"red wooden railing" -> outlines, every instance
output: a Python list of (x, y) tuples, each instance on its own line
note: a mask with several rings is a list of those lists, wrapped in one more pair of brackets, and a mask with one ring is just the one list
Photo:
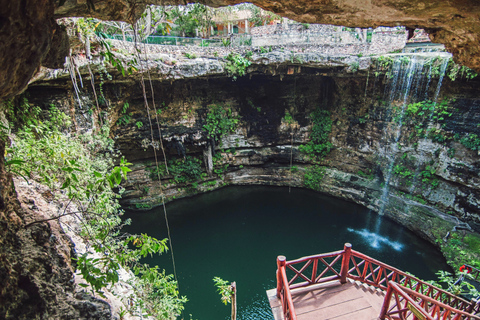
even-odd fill
[[(351, 249), (351, 244), (346, 243), (343, 250), (305, 257), (287, 262), (284, 256), (280, 256), (277, 260), (278, 267), (277, 274), (277, 297), (281, 298), (285, 319), (296, 319), (290, 289), (305, 287), (330, 281), (338, 280), (342, 283), (346, 283), (347, 278), (365, 283), (380, 289), (387, 290), (390, 282), (396, 282), (407, 289), (417, 293), (462, 312), (470, 313), (479, 309), (480, 305), (474, 302), (469, 302), (446, 291), (395, 268)], [(288, 279), (287, 271), (293, 275)]]
[(466, 264), (464, 265), (460, 268), (460, 271), (462, 271), (462, 268), (462, 267), (466, 269), (463, 269), (463, 270), (467, 270), (467, 272), (473, 280), (479, 281), (480, 279), (480, 270), (472, 266)]
[(461, 311), (451, 307), (432, 298), (400, 285), (390, 280), (387, 291), (379, 318), (382, 320), (387, 319), (395, 320), (399, 319), (406, 320), (410, 319), (441, 320), (467, 320), (480, 319), (480, 317), (467, 312)]
[(285, 269), (286, 264), (286, 260), (285, 256), (278, 256), (277, 261), (277, 297), (281, 299), (281, 303), (284, 316), (284, 319), (296, 320), (296, 315), (294, 309), (293, 303), (287, 278)]
[(351, 259), (353, 266), (349, 271), (348, 276), (350, 278), (387, 291), (389, 281), (396, 282), (405, 287), (430, 297), (451, 307), (468, 312), (472, 312), (476, 304), (470, 302), (442, 289), (395, 268), (376, 260), (361, 253), (352, 250)]

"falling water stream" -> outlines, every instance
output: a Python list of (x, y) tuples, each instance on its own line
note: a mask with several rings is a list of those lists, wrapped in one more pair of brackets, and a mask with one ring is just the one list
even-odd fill
[[(216, 276), (231, 281), (236, 281), (238, 290), (238, 319), (246, 320), (273, 319), (265, 291), (275, 287), (276, 256), (285, 255), (288, 260), (314, 254), (339, 250), (347, 242), (352, 243), (354, 249), (426, 280), (436, 279), (435, 272), (440, 269), (449, 270), (440, 252), (432, 245), (401, 226), (359, 205), (304, 189), (292, 188), (290, 194), (287, 187), (240, 186), (224, 188), (216, 191), (169, 203), (167, 207), (172, 238), (175, 248), (175, 258), (181, 294), (189, 298), (183, 318), (187, 319), (212, 320), (229, 318), (230, 308), (222, 304), (212, 280)], [(163, 239), (167, 234), (161, 209), (154, 209), (146, 212), (127, 212), (127, 216), (134, 221), (127, 231), (134, 233), (144, 233)], [(145, 260), (151, 264), (157, 265), (172, 274), (172, 262), (169, 254)]]
[[(399, 151), (398, 144), (400, 140), (402, 131), (406, 108), (408, 104), (424, 100), (428, 97), (432, 75), (432, 63), (425, 67), (427, 62), (433, 56), (421, 57), (414, 55), (400, 55), (395, 57), (393, 65), (391, 69), (392, 78), (389, 83), (385, 88), (384, 96), (386, 99), (387, 107), (391, 110), (396, 109), (397, 114), (392, 117), (392, 121), (390, 125), (386, 126), (384, 136), (388, 139), (381, 144), (385, 149), (384, 155), (387, 161), (384, 183), (380, 200), (379, 214), (383, 215), (389, 200), (389, 193), (390, 183), (396, 158)], [(436, 103), (440, 93), (441, 87), (448, 63), (451, 55), (443, 53), (438, 53), (434, 56), (441, 60), (440, 71), (439, 78), (432, 102)], [(393, 131), (393, 137), (389, 137), (388, 133), (389, 129)]]

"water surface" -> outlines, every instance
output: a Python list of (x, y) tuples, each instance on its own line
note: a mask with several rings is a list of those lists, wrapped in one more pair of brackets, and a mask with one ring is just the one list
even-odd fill
[[(264, 290), (275, 288), (276, 256), (284, 255), (290, 260), (304, 256), (333, 251), (342, 249), (345, 242), (351, 242), (354, 249), (426, 280), (436, 279), (435, 271), (449, 269), (443, 257), (435, 247), (389, 219), (383, 218), (359, 205), (304, 189), (292, 189), (290, 194), (288, 188), (256, 186), (234, 186), (170, 203), (167, 207), (181, 295), (185, 295), (189, 298), (184, 315), (184, 319), (212, 320), (229, 319), (230, 307), (222, 304), (212, 280), (216, 276), (231, 281), (236, 281), (238, 290), (238, 319), (273, 319)], [(132, 224), (127, 231), (134, 233), (145, 233), (162, 239), (167, 237), (163, 209), (159, 208), (146, 212), (127, 212), (126, 216), (132, 218)], [(172, 273), (171, 255), (167, 254), (147, 260), (151, 265), (156, 264)]]

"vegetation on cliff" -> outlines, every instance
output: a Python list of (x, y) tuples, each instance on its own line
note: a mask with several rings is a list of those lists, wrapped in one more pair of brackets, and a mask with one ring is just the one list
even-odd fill
[[(113, 141), (108, 138), (109, 130), (107, 126), (102, 127), (98, 133), (73, 133), (69, 131), (70, 119), (53, 105), (48, 111), (32, 113), (30, 117), (9, 118), (11, 126), (16, 125), (15, 134), (9, 135), (12, 142), (7, 151), (8, 170), (22, 174), (25, 179), (33, 179), (48, 186), (60, 201), (64, 199), (62, 211), (58, 216), (50, 219), (60, 219), (65, 216), (75, 217), (80, 227), (79, 235), (87, 245), (88, 250), (76, 258), (76, 266), (88, 284), (91, 292), (103, 295), (102, 289), (111, 286), (120, 280), (119, 273), (121, 268), (131, 269), (136, 274), (130, 280), (134, 293), (130, 298), (133, 303), (129, 312), (152, 315), (159, 319), (169, 319), (181, 313), (186, 298), (179, 296), (176, 282), (157, 267), (150, 267), (140, 262), (140, 258), (167, 251), (167, 239), (160, 240), (144, 235), (126, 235), (121, 233), (121, 227), (129, 221), (121, 221), (122, 212), (118, 200), (122, 193), (121, 182), (127, 179), (130, 164), (123, 158), (115, 165), (119, 155), (113, 148)], [(28, 105), (27, 100), (21, 102)]]

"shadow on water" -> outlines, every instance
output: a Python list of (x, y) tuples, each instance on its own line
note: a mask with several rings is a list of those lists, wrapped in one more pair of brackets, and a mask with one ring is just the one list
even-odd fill
[[(342, 249), (345, 242), (351, 242), (354, 249), (426, 280), (435, 279), (435, 271), (449, 269), (440, 252), (432, 245), (401, 226), (358, 205), (303, 189), (292, 189), (290, 194), (287, 187), (235, 186), (171, 203), (167, 207), (181, 294), (189, 298), (183, 318), (203, 320), (229, 319), (230, 307), (222, 304), (212, 280), (216, 276), (238, 283), (238, 319), (273, 319), (264, 290), (275, 288), (276, 257), (283, 254), (289, 260), (308, 255), (333, 251)], [(159, 208), (146, 212), (127, 212), (126, 216), (133, 220), (127, 231), (134, 233), (145, 233), (158, 238), (165, 238), (167, 233), (164, 221), (163, 210)], [(147, 260), (151, 265), (156, 264), (172, 274), (172, 263), (169, 253)]]

